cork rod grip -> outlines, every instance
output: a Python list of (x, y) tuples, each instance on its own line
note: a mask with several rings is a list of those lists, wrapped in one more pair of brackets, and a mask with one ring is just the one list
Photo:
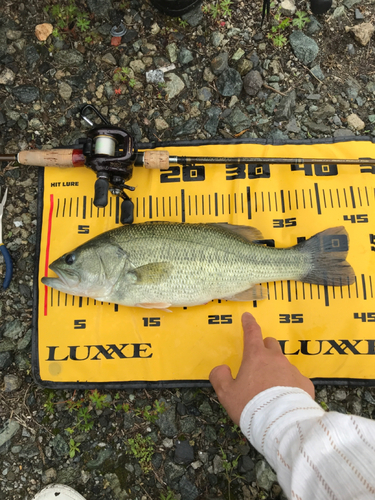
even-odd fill
[(18, 153), (17, 160), (20, 164), (24, 165), (39, 166), (45, 167), (49, 166), (56, 167), (60, 167), (64, 168), (73, 166), (73, 149), (52, 149), (50, 150), (28, 150), (22, 151)]
[(144, 151), (144, 167), (148, 169), (154, 169), (165, 170), (169, 169), (169, 151)]

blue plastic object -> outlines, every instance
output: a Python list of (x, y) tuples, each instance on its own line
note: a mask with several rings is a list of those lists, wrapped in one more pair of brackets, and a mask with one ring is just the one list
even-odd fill
[(4, 244), (0, 244), (0, 250), (4, 258), (6, 270), (5, 277), (3, 283), (3, 289), (7, 289), (10, 283), (13, 273), (13, 263), (10, 254), (8, 250), (5, 246)]

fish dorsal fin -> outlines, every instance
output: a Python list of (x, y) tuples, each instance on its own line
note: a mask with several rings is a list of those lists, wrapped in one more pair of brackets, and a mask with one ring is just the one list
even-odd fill
[(248, 289), (237, 294), (231, 297), (226, 297), (225, 300), (236, 301), (250, 301), (266, 299), (268, 297), (268, 293), (267, 288), (259, 284), (257, 284)]
[(249, 241), (262, 240), (263, 237), (260, 231), (256, 228), (250, 226), (238, 225), (234, 225), (226, 223), (217, 223), (212, 225), (216, 227), (221, 227), (227, 231), (231, 232)]
[(164, 262), (157, 262), (144, 265), (136, 268), (131, 271), (131, 275), (132, 274), (136, 276), (136, 283), (134, 283), (138, 285), (151, 284), (159, 284), (164, 281), (169, 277), (173, 267), (172, 263)]

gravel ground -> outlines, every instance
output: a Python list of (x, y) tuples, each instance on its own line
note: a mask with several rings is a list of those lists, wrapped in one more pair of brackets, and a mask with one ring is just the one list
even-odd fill
[[(218, 3), (218, 17), (207, 3), (182, 19), (164, 17), (145, 1), (76, 0), (74, 9), (64, 0), (30, 0), (26, 3), (4, 0), (0, 7), (0, 152), (14, 153), (22, 149), (69, 145), (87, 129), (77, 113), (83, 102), (95, 104), (111, 122), (130, 129), (138, 141), (225, 138), (229, 137), (291, 139), (375, 134), (375, 69), (373, 40), (362, 40), (345, 28), (361, 25), (359, 37), (363, 36), (375, 17), (375, 1), (346, 0), (334, 6), (327, 15), (313, 19), (300, 30), (295, 27), (279, 28), (275, 7), (269, 26), (260, 27), (260, 3), (232, 0), (230, 17), (225, 2)], [(3, 232), (14, 261), (14, 277), (9, 289), (0, 294), (0, 400), (0, 500), (30, 500), (43, 486), (55, 482), (70, 484), (89, 499), (185, 500), (226, 498), (245, 499), (284, 498), (271, 467), (246, 441), (224, 412), (211, 389), (83, 392), (43, 390), (34, 383), (31, 374), (32, 290), (36, 233), (37, 169), (0, 162), (0, 186), (9, 186)], [(373, 389), (318, 386), (316, 399), (331, 410), (373, 417), (375, 400)], [(35, 38), (35, 26), (45, 22), (53, 24), (54, 32), (45, 42)], [(117, 46), (111, 44), (111, 28), (122, 20), (128, 29)], [(0, 257), (0, 281), (4, 275), (4, 264)], [(309, 13), (307, 4), (301, 0), (299, 8)], [(270, 24), (277, 29), (269, 39)]]

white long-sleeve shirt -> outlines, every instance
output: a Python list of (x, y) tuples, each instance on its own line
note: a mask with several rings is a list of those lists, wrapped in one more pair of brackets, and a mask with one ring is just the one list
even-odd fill
[(241, 430), (251, 443), (267, 460), (277, 473), (278, 481), (288, 498), (296, 500), (342, 500), (375, 499), (375, 421), (361, 417), (325, 411), (302, 389), (287, 387), (274, 387), (259, 394), (250, 401), (243, 410), (240, 421)]

